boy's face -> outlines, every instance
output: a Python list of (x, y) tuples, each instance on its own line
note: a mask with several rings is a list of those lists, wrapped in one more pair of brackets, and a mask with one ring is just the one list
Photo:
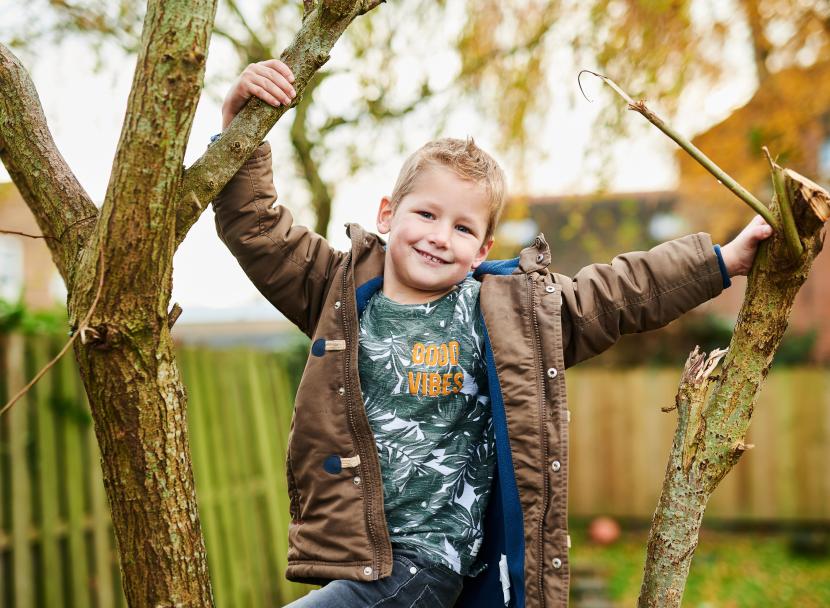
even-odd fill
[(489, 206), (485, 189), (476, 183), (463, 179), (448, 169), (432, 165), (417, 177), (414, 189), (401, 200), (394, 212), (388, 197), (382, 199), (377, 219), (377, 229), (382, 234), (389, 234), (384, 272), (384, 294), (399, 303), (423, 303), (437, 298), (447, 293), (473, 269), (477, 268), (486, 257), (492, 245), (492, 237), (484, 242), (489, 220)]

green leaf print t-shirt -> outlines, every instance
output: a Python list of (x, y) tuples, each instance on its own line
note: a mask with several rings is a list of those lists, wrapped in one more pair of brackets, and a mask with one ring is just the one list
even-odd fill
[(379, 454), (384, 488), (384, 505), (392, 545), (411, 549), (463, 575), (469, 574), (482, 542), (482, 521), (489, 496), (495, 459), (494, 444), (478, 300), (480, 283), (469, 277), (452, 292), (435, 301), (417, 305), (398, 304), (379, 292), (371, 298), (360, 320), (359, 373), (366, 409)]

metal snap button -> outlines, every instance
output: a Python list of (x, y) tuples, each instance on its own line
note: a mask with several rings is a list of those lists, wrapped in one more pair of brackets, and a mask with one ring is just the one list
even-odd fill
[(411, 568), (410, 566), (409, 573), (413, 575), (417, 573), (417, 568), (413, 566)]
[(342, 396), (343, 395), (345, 394), (345, 390), (344, 387), (340, 387), (338, 390), (338, 394)]
[(547, 293), (551, 293), (555, 292), (556, 288), (552, 285), (548, 285), (544, 288)]
[(562, 561), (561, 559), (557, 557), (558, 558), (553, 558), (552, 563), (553, 567), (557, 569), (559, 569), (562, 565)]
[(558, 374), (558, 373), (557, 369), (552, 367), (547, 370), (547, 374), (549, 378), (555, 378)]
[(341, 307), (341, 303), (340, 301), (336, 301), (334, 304), (334, 308), (337, 309), (339, 309)]
[(556, 460), (552, 462), (551, 467), (554, 472), (558, 472), (561, 468), (561, 463), (557, 460)]
[(356, 485), (356, 486), (361, 484), (361, 480), (360, 476), (355, 476), (353, 479), (353, 484)]
[(364, 576), (371, 576), (373, 569), (370, 567), (368, 566), (363, 569)]

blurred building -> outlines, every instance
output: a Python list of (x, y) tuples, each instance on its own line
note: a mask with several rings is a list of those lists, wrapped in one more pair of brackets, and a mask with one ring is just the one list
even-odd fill
[[(37, 309), (50, 308), (64, 301), (66, 293), (62, 280), (54, 264), (44, 239), (32, 238), (11, 234), (0, 234), (0, 299), (16, 302), (22, 297), (23, 301), (28, 308)], [(0, 183), (0, 229), (35, 235), (42, 234), (34, 218), (14, 185), (10, 183)]]

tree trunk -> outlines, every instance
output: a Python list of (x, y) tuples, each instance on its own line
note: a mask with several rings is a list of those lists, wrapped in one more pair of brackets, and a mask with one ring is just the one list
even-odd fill
[[(786, 184), (795, 222), (805, 252), (795, 261), (780, 230), (761, 245), (749, 278), (745, 297), (728, 351), (714, 351), (708, 357), (696, 349), (687, 360), (676, 399), (678, 424), (659, 502), (650, 530), (646, 563), (639, 603), (641, 607), (674, 607), (680, 604), (707, 501), (719, 483), (751, 445), (745, 445), (745, 438), (757, 395), (784, 333), (795, 296), (807, 277), (812, 263), (822, 248), (821, 230), (830, 213), (830, 194), (792, 171), (786, 171)], [(719, 375), (712, 374), (722, 357), (724, 363)], [(777, 220), (780, 214), (780, 205), (776, 199), (773, 210)]]
[[(167, 311), (172, 285), (172, 254), (207, 204), (238, 169), (285, 110), (250, 102), (227, 132), (188, 171), (182, 171), (182, 161), (202, 83), (216, 0), (150, 0), (125, 120), (104, 205), (98, 212), (53, 144), (31, 80), (15, 57), (0, 44), (0, 156), (38, 222), (67, 285), (69, 318), (75, 335), (74, 350), (91, 408), (101, 453), (104, 483), (110, 505), (127, 601), (133, 607), (213, 606), (213, 600), (194, 487), (187, 433), (186, 395), (176, 364)], [(310, 4), (300, 32), (283, 57), (293, 68), (298, 94), (327, 59), (329, 51), (351, 21), (380, 4), (377, 0), (321, 0)]]

